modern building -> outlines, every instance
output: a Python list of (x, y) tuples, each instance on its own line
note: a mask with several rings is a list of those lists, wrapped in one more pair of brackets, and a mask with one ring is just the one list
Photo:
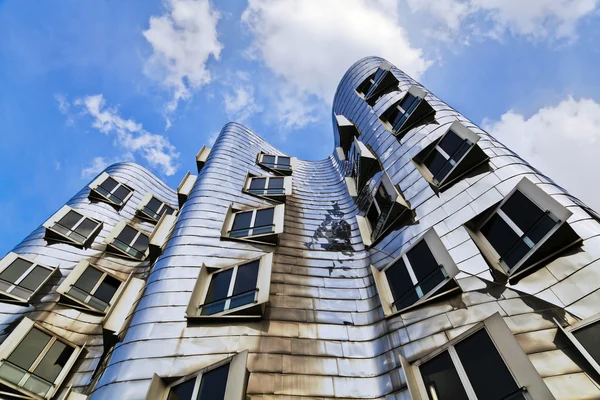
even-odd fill
[(10, 399), (147, 399), (152, 400), (365, 398), (443, 400), (600, 399), (600, 216), (415, 81), (384, 60), (372, 57), (359, 60), (343, 77), (334, 100), (332, 119), (336, 147), (331, 156), (321, 161), (304, 161), (285, 155), (240, 124), (226, 124), (211, 150), (203, 147), (197, 155), (197, 174), (186, 174), (176, 191), (143, 168), (130, 162), (111, 165), (0, 261), (1, 324), (0, 365), (0, 397)]

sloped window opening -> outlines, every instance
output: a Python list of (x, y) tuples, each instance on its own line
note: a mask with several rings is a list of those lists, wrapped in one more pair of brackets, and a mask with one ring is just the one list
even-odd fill
[(170, 215), (175, 213), (175, 209), (152, 195), (149, 195), (140, 205), (138, 209), (142, 215), (147, 217), (153, 221), (157, 222), (161, 218), (164, 213)]
[(92, 191), (90, 195), (96, 194), (99, 198), (119, 207), (123, 206), (131, 196), (133, 192), (133, 189), (115, 179), (108, 174), (104, 172), (95, 180), (89, 186)]
[(0, 261), (0, 294), (6, 294), (8, 298), (24, 302), (28, 302), (33, 295), (37, 292), (56, 270), (29, 260), (14, 253), (9, 253), (5, 258)]

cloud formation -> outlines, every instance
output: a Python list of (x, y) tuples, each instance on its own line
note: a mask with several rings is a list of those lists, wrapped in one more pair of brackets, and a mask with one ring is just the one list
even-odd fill
[(172, 92), (172, 98), (166, 106), (167, 118), (169, 114), (176, 110), (180, 101), (188, 99), (193, 91), (210, 82), (213, 77), (206, 66), (208, 59), (212, 56), (215, 60), (219, 59), (223, 46), (218, 39), (217, 26), (220, 16), (219, 12), (213, 8), (208, 0), (167, 0), (165, 14), (158, 16), (151, 16), (149, 23), (149, 28), (142, 33), (152, 47), (152, 53), (147, 61), (145, 71), (147, 75), (156, 80), (165, 88)]
[(600, 154), (600, 104), (591, 99), (575, 99), (570, 96), (555, 105), (543, 108), (528, 118), (512, 110), (505, 113), (498, 121), (484, 120), (483, 128), (545, 174), (596, 210), (600, 210), (600, 186), (598, 182), (598, 154)]
[(244, 72), (238, 71), (230, 81), (225, 84), (227, 88), (223, 95), (223, 103), (225, 107), (225, 111), (229, 119), (242, 123), (246, 122), (251, 116), (258, 112), (262, 111), (262, 106), (258, 105), (255, 100), (255, 91), (249, 74)]
[[(77, 98), (71, 105), (92, 117), (92, 127), (107, 135), (114, 134), (116, 138), (115, 143), (123, 152), (126, 159), (133, 159), (135, 155), (140, 155), (150, 166), (158, 169), (167, 176), (173, 175), (177, 170), (178, 166), (177, 161), (179, 154), (167, 138), (161, 135), (150, 133), (143, 129), (142, 125), (131, 119), (124, 119), (117, 108), (107, 106), (102, 94)], [(82, 171), (83, 176), (90, 174), (104, 161), (98, 156), (91, 167)], [(68, 104), (64, 98), (64, 104)]]

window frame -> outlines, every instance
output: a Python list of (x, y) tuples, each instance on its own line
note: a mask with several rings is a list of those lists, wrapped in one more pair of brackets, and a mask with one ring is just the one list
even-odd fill
[[(51, 339), (38, 356), (35, 361), (29, 369), (34, 369), (36, 364), (39, 364), (53, 343), (59, 341), (72, 348), (73, 352), (58, 375), (54, 382), (50, 382), (40, 377), (39, 378), (51, 384), (52, 386), (48, 393), (44, 396), (31, 392), (1, 377), (0, 378), (0, 383), (10, 388), (33, 398), (41, 400), (46, 399), (51, 399), (56, 393), (77, 360), (85, 345), (81, 346), (76, 345), (47, 329), (41, 325), (26, 317), (24, 317), (8, 336), (0, 345), (0, 365), (2, 365), (12, 353), (21, 343), (27, 334), (33, 329), (37, 329), (50, 336)], [(34, 373), (29, 374), (37, 377)]]
[[(453, 183), (462, 176), (471, 170), (489, 159), (489, 155), (472, 167), (462, 173), (453, 179), (449, 179), (453, 173), (458, 167), (475, 149), (480, 139), (479, 135), (469, 129), (459, 121), (454, 121), (446, 130), (435, 142), (431, 150), (428, 146), (413, 158), (413, 162), (419, 171), (428, 182), (439, 189), (441, 189)], [(436, 151), (444, 157), (448, 161), (451, 156), (447, 154), (444, 150), (439, 147), (439, 144), (451, 131), (460, 138), (469, 142), (470, 147), (451, 168), (443, 179), (439, 183), (424, 162), (430, 154)]]
[(465, 371), (461, 368), (462, 364), (454, 349), (457, 344), (483, 329), (485, 330), (509, 372), (513, 378), (517, 387), (527, 389), (521, 392), (527, 400), (545, 400), (555, 399), (552, 394), (505, 322), (501, 315), (497, 312), (492, 315), (436, 349), (414, 361), (412, 363), (401, 355), (401, 362), (412, 399), (429, 399), (420, 370), (420, 366), (444, 352), (448, 351), (465, 390), (470, 400), (484, 400), (476, 397)]
[[(395, 258), (380, 270), (371, 265), (371, 270), (384, 314), (386, 318), (412, 309), (426, 302), (460, 289), (458, 285), (450, 290), (439, 292), (443, 287), (453, 280), (460, 271), (446, 248), (433, 227), (426, 232), (403, 251), (400, 255)], [(445, 279), (430, 291), (422, 295), (418, 301), (405, 308), (397, 309), (394, 303), (398, 300), (393, 298), (391, 287), (386, 275), (386, 270), (394, 266), (397, 261), (403, 259), (414, 288), (419, 283), (415, 275), (414, 268), (411, 266), (406, 254), (424, 239), (431, 253), (438, 264), (444, 268)]]
[[(573, 213), (558, 202), (526, 177), (523, 177), (517, 184), (494, 208), (491, 212), (487, 215), (472, 229), (467, 229), (470, 235), (492, 267), (502, 273), (510, 277), (513, 277), (530, 269), (536, 266), (574, 244), (558, 249), (546, 257), (523, 269), (521, 267), (535, 252), (565, 224), (568, 224), (567, 220)], [(498, 214), (516, 234), (520, 237), (524, 234), (512, 220), (507, 216), (500, 209), (517, 190), (531, 201), (535, 205), (542, 210), (548, 211), (559, 221), (555, 225), (540, 241), (530, 248), (529, 252), (512, 268), (503, 263), (498, 253), (481, 232), (481, 228), (495, 215)], [(581, 241), (580, 237), (575, 243)]]
[[(138, 261), (142, 261), (146, 260), (149, 254), (150, 243), (150, 235), (137, 228), (130, 224), (126, 221), (120, 221), (111, 231), (107, 236), (104, 241), (106, 245), (118, 252), (118, 254), (122, 255), (127, 258)], [(127, 225), (138, 232), (133, 238), (131, 243), (127, 244), (127, 247), (133, 248), (132, 244), (138, 239), (141, 234), (148, 236), (148, 247), (143, 254), (144, 254), (144, 258), (138, 258), (130, 254), (116, 246), (114, 244), (115, 241)]]
[[(45, 221), (43, 225), (46, 229), (45, 238), (65, 243), (78, 245), (76, 246), (88, 247), (89, 242), (102, 230), (103, 222), (88, 216), (79, 210), (74, 209), (68, 205), (64, 205), (46, 221)], [(54, 229), (54, 226), (66, 215), (71, 211), (72, 211), (82, 216), (77, 223), (70, 228), (68, 228), (72, 233), (86, 218), (96, 223), (96, 227), (82, 243), (78, 242), (72, 238)], [(50, 232), (58, 237), (52, 237), (52, 235), (47, 235)]]
[[(261, 151), (257, 156), (257, 164), (263, 168), (267, 170), (275, 173), (279, 175), (291, 175), (296, 169), (297, 160), (296, 157), (286, 156), (288, 155), (271, 154), (265, 153)], [(279, 165), (278, 163), (279, 157), (284, 157), (290, 159), (290, 168), (288, 169), (277, 168), (270, 166), (266, 165), (263, 160), (265, 156), (271, 156), (276, 157), (275, 165)]]
[[(292, 193), (292, 176), (278, 176), (260, 175), (256, 175), (248, 173), (245, 180), (242, 192), (256, 197), (263, 198), (276, 201), (281, 203), (285, 201), (287, 196), (290, 196)], [(267, 188), (271, 179), (283, 179), (283, 193), (274, 194), (264, 193), (252, 193), (250, 190), (252, 179), (266, 179), (265, 186)], [(262, 189), (265, 191), (268, 191), (268, 189)]]
[(192, 191), (197, 180), (197, 175), (192, 175), (190, 171), (188, 170), (180, 183), (177, 188), (178, 200), (179, 210), (181, 210), (183, 206), (189, 197)]
[(343, 161), (347, 159), (354, 139), (360, 136), (360, 132), (354, 123), (341, 114), (335, 114), (336, 124), (337, 124), (340, 146), (336, 147), (336, 152), (339, 159)]
[(204, 144), (201, 149), (199, 151), (196, 156), (197, 171), (199, 174), (206, 163), (206, 162), (210, 154), (212, 149), (207, 147)]
[[(399, 100), (395, 101), (392, 105), (383, 111), (379, 117), (379, 119), (384, 127), (394, 135), (394, 136), (402, 138), (405, 132), (418, 125), (417, 124), (431, 115), (435, 116), (436, 112), (427, 101), (425, 98), (427, 93), (424, 89), (413, 84), (402, 96)], [(400, 108), (400, 105), (405, 98), (409, 94), (418, 99), (418, 103), (413, 109), (404, 122), (396, 130), (389, 120), (390, 115), (394, 113), (395, 109), (397, 109), (405, 115), (406, 111)], [(417, 121), (415, 121), (411, 124), (407, 124), (411, 118), (423, 105), (425, 103), (430, 110), (422, 117)]]
[(161, 202), (161, 207), (160, 205), (158, 212), (162, 211), (163, 208), (167, 207), (172, 209), (173, 211), (172, 215), (177, 215), (178, 209), (168, 204), (151, 193), (146, 193), (144, 197), (137, 206), (136, 209), (138, 216), (145, 220), (147, 220), (155, 223), (159, 221), (163, 214), (161, 214), (159, 218), (156, 218), (145, 211), (146, 207), (153, 198)]
[(247, 367), (248, 354), (248, 350), (244, 350), (192, 373), (172, 381), (169, 377), (160, 377), (156, 372), (153, 376), (144, 400), (167, 400), (171, 388), (179, 384), (195, 378), (196, 379), (194, 389), (191, 398), (197, 397), (202, 375), (229, 363), (229, 369), (225, 391), (224, 400), (245, 400), (247, 385), (249, 374)]
[[(85, 260), (81, 260), (65, 278), (61, 283), (56, 290), (61, 296), (79, 305), (78, 308), (82, 308), (92, 312), (104, 315), (108, 314), (112, 308), (118, 301), (129, 279), (124, 279), (111, 272), (106, 269), (94, 264), (92, 264)], [(103, 274), (97, 282), (92, 290), (93, 293), (88, 293), (88, 297), (93, 297), (100, 285), (107, 276), (114, 278), (120, 282), (119, 288), (115, 292), (106, 310), (100, 310), (83, 301), (80, 300), (68, 293), (70, 289), (88, 268), (94, 268)]]
[[(109, 204), (117, 207), (122, 208), (133, 195), (134, 189), (127, 185), (121, 182), (120, 180), (106, 172), (102, 172), (98, 177), (91, 182), (88, 186), (90, 190), (90, 196), (97, 198)], [(115, 192), (120, 186), (127, 188), (130, 192), (122, 202), (121, 204), (115, 203), (96, 189), (109, 178), (111, 178), (119, 184), (111, 191), (111, 194)]]
[[(253, 319), (262, 318), (266, 304), (269, 300), (273, 258), (273, 253), (267, 253), (262, 256), (244, 261), (224, 267), (209, 267), (204, 264), (201, 267), (188, 304), (185, 315), (188, 321), (218, 319), (222, 318), (229, 319)], [(238, 268), (255, 261), (259, 261), (259, 267), (257, 275), (257, 289), (254, 302), (242, 305), (238, 307), (230, 309), (226, 309), (218, 313), (207, 315), (200, 315), (201, 310), (205, 302), (211, 282), (215, 274), (232, 269), (234, 269), (230, 282), (228, 293), (228, 298), (232, 297), (232, 293)], [(236, 315), (236, 313), (254, 308), (259, 312), (255, 314), (246, 314)]]
[[(276, 237), (284, 231), (284, 224), (285, 204), (280, 204), (254, 208), (246, 208), (240, 209), (234, 208), (232, 203), (229, 207), (225, 216), (221, 232), (221, 239), (243, 241), (269, 245), (277, 245), (278, 239), (273, 243), (267, 240), (261, 242), (260, 238), (268, 239), (274, 236)], [(272, 232), (262, 234), (239, 237), (231, 237), (230, 232), (233, 226), (236, 214), (252, 211), (253, 213), (251, 220), (249, 231), (255, 228), (253, 224), (254, 224), (256, 217), (257, 211), (274, 208), (273, 219), (273, 228)]]
[(29, 303), (32, 297), (38, 293), (39, 291), (55, 273), (60, 267), (51, 267), (37, 262), (14, 252), (10, 252), (0, 260), (0, 273), (7, 269), (13, 262), (20, 258), (21, 259), (32, 264), (27, 270), (23, 272), (16, 282), (11, 282), (5, 281), (8, 283), (12, 283), (11, 287), (17, 286), (21, 282), (32, 272), (34, 268), (38, 266), (48, 270), (49, 274), (42, 282), (32, 293), (27, 299), (23, 298), (6, 291), (0, 289), (0, 295), (6, 297), (5, 301), (15, 301), (19, 303)]
[(555, 318), (552, 319), (558, 328), (569, 340), (598, 374), (600, 374), (600, 363), (594, 359), (583, 344), (578, 340), (574, 333), (578, 330), (597, 323), (600, 323), (600, 313), (599, 313), (579, 321), (567, 327), (563, 327), (559, 321)]
[(351, 177), (356, 183), (356, 193), (359, 195), (367, 184), (377, 172), (382, 171), (383, 169), (375, 153), (368, 148), (362, 141), (355, 137), (354, 140), (354, 156), (353, 160), (354, 165), (352, 166)]

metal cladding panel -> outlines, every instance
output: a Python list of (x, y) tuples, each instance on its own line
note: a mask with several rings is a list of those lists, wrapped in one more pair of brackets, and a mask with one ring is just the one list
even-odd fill
[[(100, 237), (90, 249), (82, 250), (63, 244), (46, 245), (40, 228), (15, 249), (17, 253), (38, 257), (51, 267), (61, 263), (62, 274), (84, 257), (120, 274), (131, 272), (147, 281), (122, 342), (118, 343), (95, 385), (87, 387), (102, 350), (101, 319), (56, 304), (57, 297), (49, 283), (38, 310), (4, 304), (4, 326), (27, 312), (50, 328), (54, 326), (76, 343), (88, 342), (89, 352), (68, 379), (78, 391), (89, 390), (92, 399), (143, 399), (155, 374), (166, 379), (185, 376), (248, 349), (247, 399), (330, 398), (411, 398), (403, 368), (439, 348), (492, 315), (500, 315), (554, 396), (561, 399), (599, 398), (600, 391), (595, 373), (555, 325), (555, 319), (567, 325), (600, 312), (600, 226), (592, 211), (526, 162), (395, 67), (390, 68), (399, 83), (398, 90), (384, 95), (370, 107), (354, 89), (378, 68), (383, 59), (372, 57), (360, 60), (343, 76), (335, 96), (332, 115), (335, 146), (340, 146), (335, 115), (342, 115), (357, 126), (361, 140), (375, 156), (414, 214), (414, 223), (387, 230), (370, 249), (363, 244), (355, 216), (364, 215), (363, 196), (351, 198), (345, 178), (350, 175), (353, 160), (340, 160), (335, 152), (323, 161), (298, 161), (292, 176), (293, 193), (286, 199), (284, 225), (277, 247), (222, 239), (221, 231), (228, 208), (247, 209), (273, 205), (268, 201), (242, 192), (247, 174), (270, 175), (256, 163), (258, 153), (284, 155), (250, 130), (237, 123), (227, 124), (221, 131), (181, 211), (160, 257), (151, 265), (104, 255)], [(502, 200), (524, 176), (572, 212), (567, 222), (584, 243), (545, 262), (515, 281), (495, 278), (464, 223)], [(273, 253), (269, 299), (261, 319), (188, 323), (185, 313), (202, 264), (210, 268), (223, 268), (267, 254)], [(459, 271), (455, 278), (458, 289), (385, 318), (370, 267), (381, 271), (432, 228)], [(456, 120), (481, 138), (477, 144), (489, 158), (489, 169), (468, 175), (438, 193), (421, 174), (412, 161), (423, 149), (441, 137)], [(177, 204), (177, 194), (141, 168), (125, 162), (107, 169), (135, 189), (134, 196), (119, 213), (105, 203), (90, 203), (85, 188), (68, 203), (105, 223), (100, 236), (105, 236), (118, 221), (133, 218), (136, 204), (146, 192), (152, 192), (172, 205)], [(378, 118), (413, 85), (425, 90), (425, 99), (435, 111), (435, 122), (413, 128), (396, 138)], [(367, 190), (375, 191), (384, 172), (377, 172), (366, 185)], [(152, 229), (152, 225), (140, 222), (142, 228)]]

